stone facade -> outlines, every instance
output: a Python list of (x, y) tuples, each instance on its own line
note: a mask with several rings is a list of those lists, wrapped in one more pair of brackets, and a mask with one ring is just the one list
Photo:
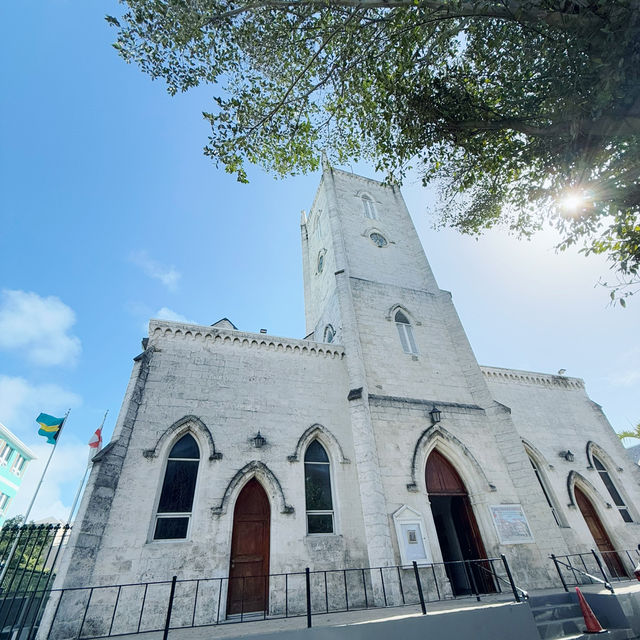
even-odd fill
[[(244, 333), (225, 320), (210, 327), (152, 320), (142, 354), (138, 356), (111, 443), (97, 456), (56, 587), (134, 583), (171, 578), (228, 577), (235, 502), (246, 483), (255, 476), (271, 502), (269, 573), (352, 567), (387, 567), (402, 563), (394, 513), (412, 513), (421, 524), (428, 560), (439, 563), (443, 557), (427, 492), (425, 466), (435, 448), (453, 465), (464, 483), (487, 556), (508, 555), (518, 582), (529, 588), (548, 586), (555, 577), (547, 555), (587, 551), (595, 544), (573, 496), (576, 483), (588, 495), (616, 548), (635, 548), (638, 542), (639, 469), (629, 461), (600, 407), (588, 398), (580, 379), (479, 366), (448, 293), (438, 288), (401, 195), (395, 188), (326, 166), (311, 210), (301, 218), (307, 338), (303, 340)], [(170, 449), (184, 433), (192, 433), (201, 453), (187, 539), (154, 541), (155, 516)], [(304, 453), (315, 438), (325, 447), (330, 463), (334, 529), (330, 534), (307, 534)], [(501, 541), (491, 508), (520, 504), (528, 522), (532, 539), (514, 542)], [(625, 523), (592, 462), (596, 454), (624, 500), (632, 521)], [(408, 321), (416, 348), (402, 348), (397, 311)], [(430, 412), (435, 405), (441, 412), (441, 420), (433, 425)], [(259, 431), (267, 442), (258, 449), (253, 440)], [(533, 471), (534, 459), (549, 499)]]

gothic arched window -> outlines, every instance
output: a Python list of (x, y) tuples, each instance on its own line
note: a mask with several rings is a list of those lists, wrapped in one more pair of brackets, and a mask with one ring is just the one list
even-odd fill
[(410, 322), (406, 316), (402, 311), (398, 310), (395, 315), (395, 321), (396, 325), (404, 352), (416, 355), (418, 351), (413, 334), (413, 331)]
[(324, 447), (315, 439), (307, 448), (304, 458), (307, 529), (308, 534), (329, 534), (334, 532), (333, 511), (330, 471), (330, 462)]
[(200, 455), (198, 444), (192, 435), (187, 433), (174, 444), (168, 456), (161, 493), (158, 504), (153, 539), (158, 540), (181, 539), (187, 538), (192, 511), (198, 470)]
[(560, 515), (553, 501), (552, 501), (550, 493), (546, 485), (546, 481), (534, 458), (529, 454), (527, 454), (537, 479), (548, 504), (549, 507), (558, 526), (562, 527), (563, 526)]
[(336, 333), (333, 327), (330, 324), (326, 326), (324, 333), (324, 342), (328, 343), (332, 343), (335, 337), (335, 333)]
[(376, 213), (373, 201), (367, 194), (362, 194), (361, 198), (363, 202), (364, 215), (370, 219), (377, 219)]
[(633, 521), (629, 512), (622, 498), (603, 463), (594, 455), (592, 457), (594, 465), (607, 489), (615, 505), (618, 509), (623, 520), (628, 523)]

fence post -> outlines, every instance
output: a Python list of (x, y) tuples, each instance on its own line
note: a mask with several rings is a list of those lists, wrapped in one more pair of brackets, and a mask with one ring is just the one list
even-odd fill
[[(513, 593), (516, 602), (520, 602), (520, 596), (518, 590), (516, 586), (505, 554), (501, 554), (501, 558)], [(565, 586), (565, 590), (567, 590), (566, 585)], [(551, 556), (554, 557), (555, 562), (555, 556)]]
[(602, 563), (595, 550), (591, 549), (591, 552), (593, 555), (599, 568), (605, 582), (605, 586), (614, 594), (614, 588), (613, 590), (612, 582), (608, 579), (603, 567)]
[(475, 596), (478, 602), (481, 600), (475, 578), (473, 574), (473, 568), (470, 560), (465, 560), (464, 563), (468, 575), (470, 579), (472, 589)]
[(170, 594), (169, 598), (167, 614), (166, 619), (163, 636), (163, 640), (167, 640), (170, 624), (171, 617), (174, 598), (176, 581), (177, 581), (177, 576), (174, 575), (172, 579)]
[(420, 603), (423, 616), (426, 614), (426, 607), (423, 592), (421, 581), (419, 574), (417, 563), (416, 561), (413, 561), (413, 566)]
[(305, 569), (306, 597), (307, 621), (307, 628), (311, 628), (312, 626), (311, 598), (310, 581), (310, 570), (308, 566)]
[(555, 555), (551, 553), (550, 557), (553, 561), (559, 576), (565, 592), (569, 592), (566, 582), (563, 576)]

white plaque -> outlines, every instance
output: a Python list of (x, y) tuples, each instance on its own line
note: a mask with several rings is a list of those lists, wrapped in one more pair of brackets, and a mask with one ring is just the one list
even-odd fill
[(408, 565), (415, 561), (419, 564), (427, 564), (431, 562), (429, 549), (424, 532), (424, 523), (421, 514), (405, 504), (393, 514), (393, 516), (401, 559), (402, 565)]
[(522, 507), (520, 504), (503, 504), (490, 506), (491, 515), (499, 537), (501, 544), (511, 544), (530, 543), (534, 542), (530, 527)]

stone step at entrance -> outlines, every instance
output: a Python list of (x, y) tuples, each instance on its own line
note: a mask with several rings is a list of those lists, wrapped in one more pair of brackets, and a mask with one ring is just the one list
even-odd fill
[[(541, 640), (585, 640), (593, 637), (597, 634), (589, 634), (584, 633), (586, 625), (575, 593), (556, 592), (537, 595), (531, 595), (529, 603)], [(598, 634), (597, 637), (607, 638), (611, 640), (630, 640), (637, 637), (630, 628), (617, 628), (615, 629), (608, 629), (606, 633)], [(606, 621), (600, 620), (602, 626), (606, 628)]]

